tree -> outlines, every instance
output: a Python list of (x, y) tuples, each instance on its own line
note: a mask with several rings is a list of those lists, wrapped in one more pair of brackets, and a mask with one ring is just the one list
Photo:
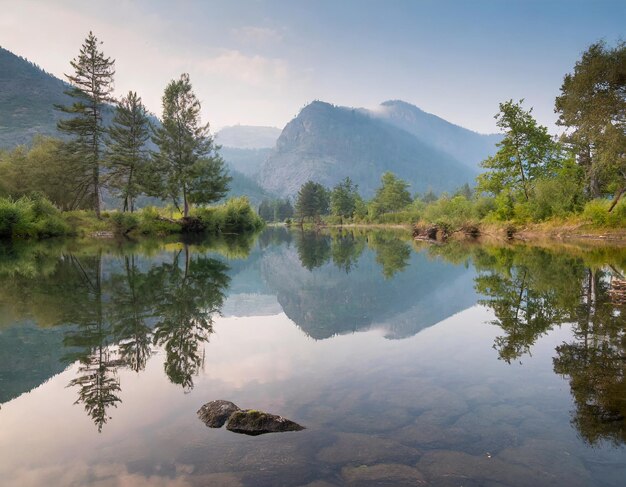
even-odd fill
[(568, 129), (563, 138), (576, 154), (578, 162), (584, 169), (588, 195), (599, 198), (603, 193), (614, 193), (614, 200), (609, 211), (612, 210), (626, 190), (626, 42), (619, 42), (615, 48), (608, 48), (603, 41), (591, 45), (576, 64), (573, 73), (565, 76), (561, 89), (561, 95), (555, 99), (555, 110), (559, 115), (558, 124)]
[(154, 141), (160, 150), (154, 155), (163, 172), (163, 181), (162, 196), (170, 196), (176, 205), (182, 195), (184, 216), (188, 216), (190, 203), (206, 204), (217, 201), (228, 193), (228, 185), (231, 179), (227, 174), (223, 161), (217, 153), (218, 146), (214, 146), (213, 139), (209, 133), (209, 124), (202, 125), (200, 118), (201, 104), (192, 90), (189, 74), (183, 73), (178, 80), (173, 80), (167, 85), (162, 100), (163, 107), (162, 126), (155, 131)]
[(150, 136), (150, 127), (146, 109), (137, 93), (130, 91), (127, 96), (121, 99), (117, 106), (112, 125), (109, 130), (108, 148), (109, 184), (123, 200), (123, 211), (134, 211), (134, 202), (137, 197), (144, 192), (144, 183), (151, 176), (147, 169), (149, 159), (146, 144)]
[(354, 184), (350, 178), (347, 177), (334, 187), (330, 195), (330, 209), (332, 214), (341, 218), (351, 218), (354, 213), (358, 195), (357, 190), (358, 186)]
[(306, 218), (317, 218), (321, 215), (327, 214), (329, 210), (329, 197), (328, 190), (320, 184), (309, 180), (299, 190), (296, 201), (295, 211), (301, 222)]
[(96, 212), (96, 216), (100, 219), (101, 201), (101, 170), (103, 146), (106, 129), (103, 124), (102, 115), (107, 103), (114, 101), (112, 96), (114, 71), (114, 60), (105, 56), (97, 47), (101, 44), (91, 31), (81, 47), (78, 57), (69, 62), (74, 70), (74, 75), (65, 75), (72, 87), (64, 92), (76, 100), (71, 106), (55, 106), (59, 110), (72, 116), (57, 122), (58, 129), (72, 137), (71, 148), (81, 162), (80, 173), (74, 192), (78, 201), (87, 199)]
[(11, 151), (0, 153), (0, 196), (20, 197), (34, 193), (44, 194), (50, 201), (63, 210), (72, 210), (86, 207), (87, 202), (77, 197), (75, 190), (76, 186), (81, 180), (82, 160), (73, 153), (69, 144), (57, 139), (37, 135), (33, 140), (31, 147), (19, 146)]
[(478, 189), (482, 191), (497, 194), (504, 190), (523, 195), (524, 200), (528, 201), (530, 196), (534, 180), (540, 177), (546, 177), (552, 174), (558, 161), (559, 147), (552, 139), (545, 127), (538, 124), (531, 114), (532, 109), (527, 111), (522, 108), (523, 99), (518, 104), (510, 100), (499, 105), (500, 111), (495, 117), (499, 128), (503, 130), (505, 134), (503, 139), (497, 144), (498, 152), (481, 163), (480, 165), (488, 171), (478, 176)]
[(372, 202), (375, 208), (375, 213), (385, 213), (399, 211), (411, 204), (412, 200), (410, 192), (408, 191), (409, 183), (399, 178), (390, 172), (385, 172), (381, 178), (381, 185), (377, 190), (374, 198)]

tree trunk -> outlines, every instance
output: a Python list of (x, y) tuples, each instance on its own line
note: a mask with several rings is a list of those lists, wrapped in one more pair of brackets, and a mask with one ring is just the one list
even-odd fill
[(94, 197), (94, 206), (95, 212), (97, 219), (101, 219), (101, 211), (100, 196), (99, 173), (99, 169), (97, 163), (93, 170)]
[(626, 187), (622, 187), (618, 189), (618, 190), (615, 194), (614, 198), (609, 208), (608, 212), (611, 212), (618, 203), (622, 196), (626, 190)]
[(185, 218), (188, 217), (189, 209), (189, 203), (188, 203), (186, 187), (187, 186), (183, 185), (183, 192), (184, 206), (184, 210), (183, 215)]

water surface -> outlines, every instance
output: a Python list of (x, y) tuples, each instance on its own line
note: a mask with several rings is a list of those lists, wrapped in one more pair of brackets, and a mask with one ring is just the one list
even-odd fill
[[(0, 478), (5, 485), (191, 486), (200, 485), (286, 486), (315, 485), (484, 485), (503, 486), (579, 485), (622, 486), (626, 477), (626, 338), (621, 287), (626, 258), (624, 249), (469, 245), (419, 246), (403, 233), (369, 232), (304, 233), (271, 227), (257, 238), (229, 238), (196, 242), (63, 242), (25, 243), (0, 246)], [(249, 437), (203, 426), (195, 410), (212, 399), (228, 399), (241, 406), (281, 414), (307, 427), (305, 431)]]

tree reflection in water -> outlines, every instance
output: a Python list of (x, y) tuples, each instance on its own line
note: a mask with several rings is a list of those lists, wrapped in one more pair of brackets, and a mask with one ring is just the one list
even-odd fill
[[(229, 283), (228, 266), (220, 260), (198, 253), (193, 254), (189, 246), (177, 244), (178, 250), (171, 252), (161, 252), (159, 265), (126, 249), (120, 254), (103, 253), (103, 248), (85, 248), (77, 252), (63, 247), (40, 252), (35, 245), (30, 250), (15, 248), (21, 255), (9, 255), (0, 268), (11, 275), (10, 286), (1, 281), (0, 294), (7, 302), (15, 302), (11, 315), (34, 319), (42, 326), (64, 325), (65, 331), (63, 342), (65, 350), (60, 359), (64, 364), (77, 363), (76, 375), (67, 386), (78, 390), (77, 404), (82, 404), (100, 432), (110, 418), (110, 410), (120, 403), (121, 386), (118, 371), (125, 368), (138, 372), (144, 370), (155, 345), (162, 346), (166, 354), (165, 371), (169, 379), (187, 391), (193, 388), (193, 379), (202, 365), (203, 345), (209, 339), (215, 314), (220, 312)], [(250, 246), (220, 242), (223, 251), (240, 255)]]
[[(606, 440), (616, 445), (626, 443), (626, 318), (624, 302), (621, 295), (616, 295), (612, 285), (616, 277), (623, 275), (624, 251), (618, 249), (607, 254), (590, 252), (578, 256), (531, 247), (475, 247), (466, 249), (472, 256), (479, 274), (476, 279), (476, 290), (485, 297), (479, 302), (491, 308), (496, 318), (492, 323), (500, 327), (505, 333), (495, 340), (494, 348), (498, 351), (499, 357), (509, 363), (531, 353), (536, 340), (557, 325), (567, 324), (572, 326), (574, 340), (556, 347), (553, 363), (554, 372), (568, 379), (575, 406), (572, 416), (572, 423), (583, 440), (592, 445)], [(445, 257), (447, 250), (439, 248), (432, 251)]]

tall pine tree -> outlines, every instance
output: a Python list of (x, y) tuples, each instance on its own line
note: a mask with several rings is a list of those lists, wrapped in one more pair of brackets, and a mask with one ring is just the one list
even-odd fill
[(147, 171), (149, 160), (146, 143), (150, 136), (150, 127), (146, 109), (137, 93), (131, 91), (118, 103), (112, 125), (109, 130), (109, 137), (107, 141), (108, 151), (107, 164), (110, 170), (108, 176), (108, 184), (123, 201), (123, 211), (134, 211), (134, 202), (139, 195), (145, 192), (146, 184), (150, 179), (151, 175)]
[(103, 124), (102, 114), (106, 104), (112, 102), (113, 78), (115, 73), (114, 60), (105, 56), (99, 49), (100, 42), (91, 31), (82, 45), (78, 56), (70, 62), (75, 73), (66, 76), (72, 88), (65, 92), (75, 100), (71, 106), (57, 106), (58, 109), (72, 116), (57, 122), (58, 129), (72, 137), (70, 145), (72, 151), (81, 162), (75, 170), (80, 173), (71, 175), (76, 181), (76, 193), (77, 205), (88, 198), (97, 215), (100, 219), (101, 199), (101, 169), (104, 139), (106, 130)]

